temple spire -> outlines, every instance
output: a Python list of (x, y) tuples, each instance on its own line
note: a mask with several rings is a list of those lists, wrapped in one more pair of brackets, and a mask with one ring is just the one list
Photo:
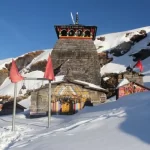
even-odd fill
[(75, 24), (78, 24), (79, 21), (78, 12), (76, 14), (76, 19)]

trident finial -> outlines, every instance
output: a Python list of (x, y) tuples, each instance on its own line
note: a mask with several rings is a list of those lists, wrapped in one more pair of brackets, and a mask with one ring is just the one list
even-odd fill
[(74, 18), (72, 13), (71, 11), (71, 16), (73, 24), (75, 24)]
[(78, 24), (79, 19), (78, 15), (78, 11), (76, 14), (76, 20), (75, 24)]

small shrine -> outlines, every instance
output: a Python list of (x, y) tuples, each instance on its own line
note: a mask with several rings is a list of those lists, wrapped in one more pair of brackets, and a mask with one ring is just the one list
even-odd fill
[(149, 91), (150, 89), (150, 88), (147, 87), (141, 84), (129, 79), (124, 78), (124, 79), (121, 80), (116, 88), (116, 99), (120, 98), (121, 97), (135, 93)]

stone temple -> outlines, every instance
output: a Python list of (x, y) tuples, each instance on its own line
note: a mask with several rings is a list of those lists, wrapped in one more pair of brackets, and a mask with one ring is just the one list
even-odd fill
[[(101, 82), (100, 71), (100, 63), (94, 42), (96, 34), (97, 28), (96, 26), (87, 26), (78, 24), (78, 15), (75, 24), (67, 25), (55, 25), (55, 29), (58, 39), (51, 53), (52, 62), (56, 78), (62, 76), (64, 76), (62, 80), (58, 82), (52, 82), (52, 89), (51, 94), (52, 92), (51, 110), (52, 114), (73, 114), (77, 112), (81, 109), (88, 105), (92, 106), (100, 103), (104, 103), (107, 99), (106, 94), (108, 91), (100, 87)], [(48, 87), (46, 86), (36, 90), (31, 94), (31, 101), (30, 116), (47, 114), (48, 110)]]
[(98, 85), (100, 85), (100, 79), (101, 81), (100, 74), (100, 65), (97, 53), (96, 48), (93, 41), (95, 40), (95, 39), (97, 28), (96, 26), (87, 26), (78, 24), (78, 16), (76, 19), (76, 23), (72, 25), (55, 25), (55, 29), (58, 39), (58, 40), (55, 45), (51, 54), (54, 69), (60, 68), (57, 74), (58, 75), (65, 75), (67, 80), (79, 80), (84, 81)]

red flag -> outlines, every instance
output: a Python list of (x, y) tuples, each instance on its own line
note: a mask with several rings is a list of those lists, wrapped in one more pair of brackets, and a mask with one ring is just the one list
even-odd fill
[(16, 83), (22, 80), (23, 80), (23, 78), (18, 71), (18, 69), (14, 60), (12, 58), (12, 64), (10, 70), (10, 78), (11, 82)]
[(139, 61), (133, 66), (139, 68), (141, 73), (143, 70), (143, 66), (141, 60), (137, 60)]
[(46, 67), (44, 75), (44, 78), (47, 78), (49, 80), (55, 80), (53, 69), (52, 63), (50, 55), (49, 55)]

